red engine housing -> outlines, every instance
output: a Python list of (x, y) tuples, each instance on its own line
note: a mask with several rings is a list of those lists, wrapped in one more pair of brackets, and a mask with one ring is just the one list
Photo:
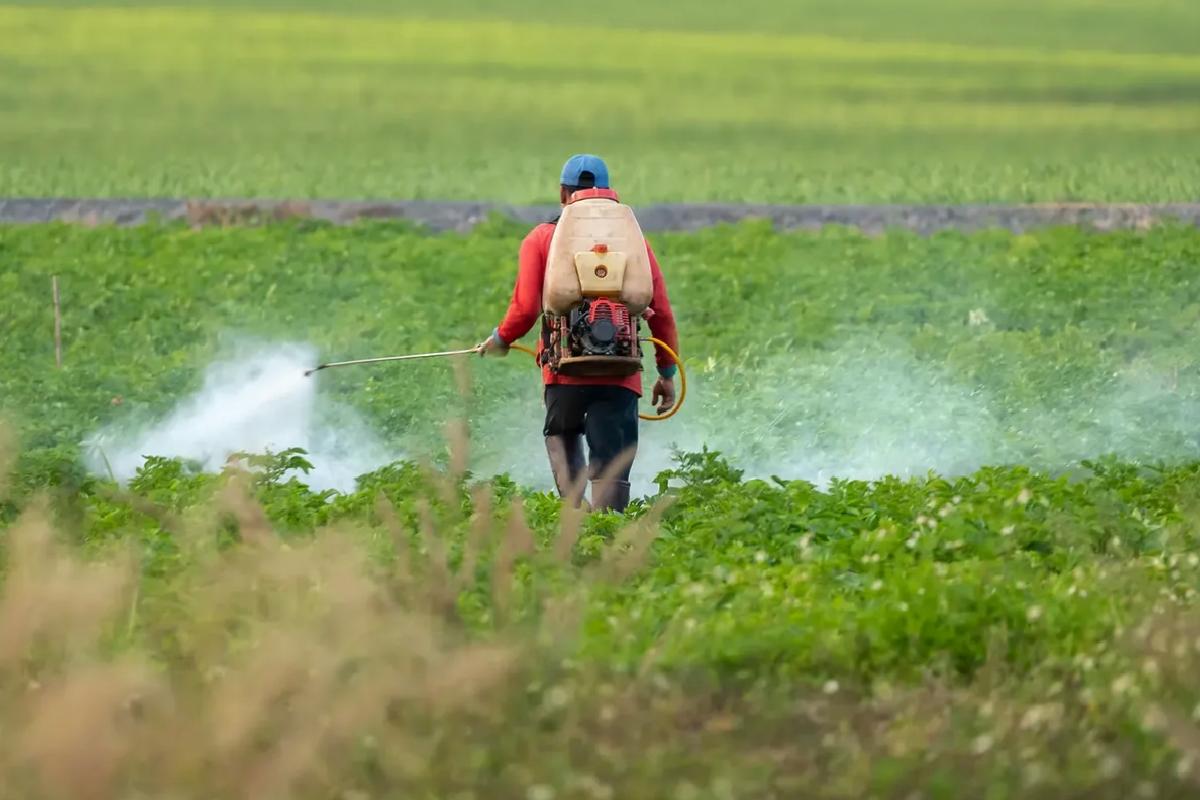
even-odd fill
[(629, 311), (625, 305), (602, 298), (593, 299), (589, 309), (588, 322), (593, 325), (599, 320), (603, 319), (611, 323), (616, 330), (619, 338), (629, 337), (631, 330), (631, 323)]

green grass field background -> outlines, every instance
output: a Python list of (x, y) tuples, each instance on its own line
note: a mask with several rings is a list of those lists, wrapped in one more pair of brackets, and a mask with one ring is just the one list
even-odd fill
[(552, 200), (558, 165), (572, 151), (597, 151), (610, 158), (616, 183), (633, 202), (699, 200), (799, 202), (1179, 201), (1196, 199), (1200, 162), (1194, 143), (1200, 131), (1200, 9), (1192, 2), (921, 2), (655, 3), (612, 2), (599, 10), (567, 4), (458, 2), (390, 4), (360, 0), (346, 4), (306, 2), (208, 3), (198, 6), (31, 4), (0, 6), (0, 195), (363, 197), (482, 199), (527, 202)]

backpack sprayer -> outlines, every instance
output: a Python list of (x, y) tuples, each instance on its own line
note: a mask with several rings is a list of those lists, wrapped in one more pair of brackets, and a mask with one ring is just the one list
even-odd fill
[[(377, 363), (470, 355), (479, 353), (482, 348), (478, 347), (456, 350), (380, 357), (334, 362), (319, 365), (304, 372), (305, 377), (326, 369)], [(664, 342), (654, 337), (647, 337), (640, 340), (662, 347), (670, 356), (678, 367), (680, 382), (680, 390), (674, 406), (663, 414), (638, 414), (641, 419), (649, 421), (663, 421), (677, 414), (685, 399), (687, 388), (687, 381), (685, 369), (677, 353)], [(509, 348), (528, 354), (536, 359), (536, 353), (531, 349), (518, 343), (512, 343)]]

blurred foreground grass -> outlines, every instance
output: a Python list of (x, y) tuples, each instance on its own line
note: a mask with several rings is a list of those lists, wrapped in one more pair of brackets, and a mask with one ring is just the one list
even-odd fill
[(571, 151), (598, 151), (610, 158), (616, 183), (634, 203), (671, 200), (815, 202), (1123, 200), (1194, 200), (1200, 165), (1192, 143), (1200, 129), (1200, 54), (1184, 31), (1195, 28), (1194, 6), (1170, 2), (1152, 12), (1134, 4), (1057, 2), (1006, 8), (990, 3), (958, 5), (925, 1), (905, 14), (883, 4), (752, 6), (735, 25), (727, 5), (616, 7), (581, 18), (528, 3), (505, 6), (418, 4), (399, 12), (363, 2), (335, 11), (318, 4), (266, 4), (267, 8), (63, 8), (47, 4), (0, 7), (0, 97), (0, 195), (115, 195), (474, 198), (527, 202), (552, 200), (558, 165)]
[(627, 522), (608, 515), (584, 518), (503, 479), (484, 484), (402, 463), (378, 470), (345, 496), (315, 493), (280, 473), (300, 463), (293, 453), (232, 465), (219, 475), (196, 474), (178, 462), (153, 458), (126, 488), (68, 473), (42, 474), (10, 449), (0, 452), (0, 674), (0, 781), (12, 797), (210, 797), (665, 798), (730, 798), (1189, 797), (1199, 784), (1196, 586), (1200, 576), (1200, 462), (1158, 471), (1106, 461), (1073, 482), (1018, 468), (985, 470), (963, 478), (839, 483), (823, 492), (804, 482), (747, 481), (713, 454), (691, 454), (661, 478), (663, 494), (650, 506), (634, 504)]

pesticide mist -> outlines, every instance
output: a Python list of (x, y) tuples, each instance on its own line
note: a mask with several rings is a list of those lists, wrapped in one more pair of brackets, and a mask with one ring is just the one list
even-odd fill
[[(652, 494), (657, 473), (671, 467), (675, 453), (715, 449), (748, 477), (802, 479), (824, 487), (834, 478), (873, 480), (884, 475), (921, 476), (931, 471), (954, 477), (982, 466), (1021, 463), (1053, 471), (1072, 469), (1081, 460), (1112, 454), (1128, 458), (1200, 458), (1195, 420), (1200, 419), (1200, 396), (1172, 385), (1169, 377), (1144, 366), (1108, 379), (1103, 391), (1067, 380), (1019, 405), (984, 388), (978, 375), (970, 378), (914, 354), (903, 341), (847, 340), (833, 349), (749, 366), (739, 360), (694, 362), (685, 408), (667, 423), (644, 423), (632, 480), (636, 495)], [(107, 428), (89, 439), (90, 467), (99, 475), (110, 469), (119, 480), (131, 478), (147, 455), (179, 457), (218, 471), (231, 453), (304, 448), (316, 469), (300, 479), (317, 489), (351, 490), (356, 477), (409, 454), (427, 458), (444, 442), (426, 430), (390, 430), (319, 394), (320, 382), (302, 374), (319, 359), (315, 348), (299, 345), (257, 345), (209, 366), (200, 389), (160, 420), (138, 428)], [(552, 488), (541, 432), (542, 405), (535, 375), (495, 370), (480, 379), (485, 400), (474, 407), (470, 467), (479, 477), (505, 473), (524, 486), (545, 491)], [(1013, 375), (1028, 375), (1034, 364), (1012, 364)], [(509, 381), (503, 402), (492, 395), (500, 381)]]
[[(939, 362), (918, 357), (903, 339), (847, 339), (832, 348), (748, 365), (744, 359), (695, 359), (690, 367), (688, 396), (683, 411), (667, 423), (643, 423), (632, 480), (636, 494), (653, 493), (656, 473), (672, 466), (675, 453), (715, 450), (751, 478), (803, 479), (824, 487), (833, 479), (876, 479), (886, 475), (921, 477), (932, 471), (951, 478), (990, 465), (1023, 464), (1055, 472), (1070, 470), (1082, 461), (1110, 454), (1129, 459), (1168, 460), (1200, 457), (1200, 398), (1193, 387), (1174, 386), (1171, 374), (1143, 365), (1131, 365), (1099, 387), (1066, 378), (1016, 401), (995, 391), (997, 385), (1009, 390), (1038, 366), (1024, 361), (1007, 365), (1008, 373), (964, 375)], [(541, 405), (536, 393), (521, 393), (515, 403), (488, 412), (478, 426), (486, 434), (473, 445), (474, 463), (481, 474), (506, 472), (523, 485), (546, 489), (551, 487), (540, 431)]]
[(353, 410), (319, 397), (317, 381), (303, 373), (317, 362), (317, 350), (297, 344), (261, 345), (243, 347), (207, 368), (200, 391), (182, 400), (165, 418), (133, 430), (123, 426), (106, 428), (84, 442), (92, 471), (105, 475), (110, 468), (117, 480), (129, 480), (149, 455), (166, 456), (193, 462), (206, 471), (219, 471), (232, 453), (243, 452), (258, 454), (298, 447), (305, 449), (315, 469), (301, 479), (315, 489), (353, 490), (356, 477), (401, 457), (388, 448)]
[[(1143, 365), (1130, 365), (1097, 387), (1068, 379), (1019, 402), (987, 388), (981, 375), (961, 376), (943, 364), (919, 358), (901, 341), (847, 340), (833, 350), (809, 353), (804, 358), (778, 359), (749, 370), (738, 364), (693, 370), (689, 412), (668, 430), (645, 426), (640, 468), (652, 478), (654, 469), (668, 467), (672, 450), (696, 451), (705, 446), (724, 454), (749, 477), (803, 479), (822, 487), (835, 478), (872, 480), (887, 474), (913, 478), (932, 471), (948, 477), (968, 473), (980, 467), (1020, 463), (1055, 472), (1073, 469), (1083, 460), (1112, 455), (1128, 459), (1157, 461), (1200, 457), (1200, 399), (1195, 390), (1177, 386), (1169, 373)], [(1011, 374), (991, 382), (1011, 390), (1017, 376), (1030, 374), (1034, 364), (1011, 364)]]

